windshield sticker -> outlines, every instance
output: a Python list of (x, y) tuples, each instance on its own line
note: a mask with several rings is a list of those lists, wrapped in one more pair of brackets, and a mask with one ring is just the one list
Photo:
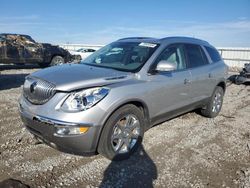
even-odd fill
[(138, 45), (140, 46), (152, 48), (154, 48), (158, 45), (153, 43), (147, 43), (143, 42)]

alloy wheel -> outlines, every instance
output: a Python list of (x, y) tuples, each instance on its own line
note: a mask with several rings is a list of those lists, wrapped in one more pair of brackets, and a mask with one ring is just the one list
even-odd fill
[(222, 104), (222, 97), (223, 97), (221, 93), (217, 92), (214, 97), (212, 109), (212, 112), (217, 113), (219, 112)]
[(131, 114), (129, 114), (119, 120), (118, 121), (114, 126), (111, 138), (111, 143), (112, 147), (115, 152), (120, 154), (129, 152), (135, 145), (138, 141), (140, 133), (140, 123), (138, 119), (135, 115)]

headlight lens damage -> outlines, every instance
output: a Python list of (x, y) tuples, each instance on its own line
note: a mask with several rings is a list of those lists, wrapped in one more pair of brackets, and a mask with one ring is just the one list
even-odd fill
[(101, 100), (109, 93), (110, 89), (105, 87), (95, 87), (97, 88), (92, 88), (84, 90), (77, 92), (71, 93), (64, 102), (61, 107), (62, 110), (68, 112), (77, 112), (86, 110), (92, 107), (96, 104)]

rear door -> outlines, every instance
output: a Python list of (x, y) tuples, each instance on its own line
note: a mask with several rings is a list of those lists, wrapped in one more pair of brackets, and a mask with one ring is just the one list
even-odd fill
[(20, 45), (14, 41), (12, 40), (7, 39), (5, 45), (6, 43), (5, 47), (6, 57), (7, 62), (12, 63), (22, 63), (24, 62), (20, 62)]
[(192, 103), (201, 101), (210, 97), (213, 90), (214, 84), (212, 79), (212, 75), (210, 71), (210, 64), (205, 53), (200, 45), (192, 44), (185, 44), (185, 50), (188, 63), (187, 64), (189, 70), (190, 70), (192, 77), (191, 84), (191, 88), (192, 92), (190, 94), (191, 99)]

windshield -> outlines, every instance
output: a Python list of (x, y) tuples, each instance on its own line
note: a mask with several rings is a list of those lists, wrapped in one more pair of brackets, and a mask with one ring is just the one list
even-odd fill
[(140, 69), (153, 53), (156, 49), (158, 46), (158, 44), (141, 42), (114, 42), (102, 48), (91, 55), (81, 62), (83, 64), (107, 68), (117, 69), (117, 70), (129, 72), (136, 72), (140, 70)]

